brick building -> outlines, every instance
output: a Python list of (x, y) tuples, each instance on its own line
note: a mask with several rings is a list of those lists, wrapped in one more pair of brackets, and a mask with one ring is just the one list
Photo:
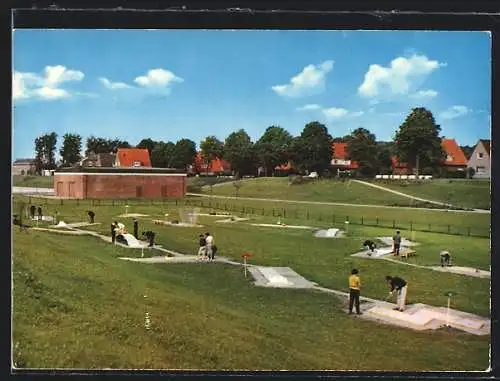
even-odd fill
[(170, 170), (150, 168), (137, 169), (133, 168), (70, 168), (54, 172), (54, 189), (56, 197), (75, 199), (123, 199), (142, 198), (147, 199), (180, 198), (185, 196), (187, 188), (186, 174)]

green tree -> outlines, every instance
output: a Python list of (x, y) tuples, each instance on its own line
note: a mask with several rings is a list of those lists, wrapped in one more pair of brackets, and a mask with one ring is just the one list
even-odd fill
[(225, 139), (224, 148), (224, 157), (230, 164), (233, 171), (234, 171), (237, 177), (245, 174), (250, 174), (255, 172), (255, 168), (254, 145), (249, 136), (244, 129), (241, 129), (232, 133)]
[(36, 151), (35, 163), (36, 173), (41, 174), (42, 170), (45, 169), (51, 170), (56, 168), (55, 152), (57, 143), (57, 135), (54, 131), (40, 136), (35, 139), (35, 153)]
[(378, 150), (377, 158), (381, 174), (388, 174), (392, 173), (392, 157), (391, 152), (390, 150), (386, 148), (381, 148), (379, 145)]
[(61, 147), (59, 152), (62, 159), (61, 166), (65, 167), (69, 167), (78, 163), (81, 159), (80, 153), (82, 146), (82, 139), (80, 135), (67, 133), (63, 137), (63, 143)]
[(189, 139), (181, 139), (175, 143), (175, 147), (174, 154), (173, 163), (172, 163), (175, 168), (187, 170), (189, 166), (193, 164), (196, 154), (196, 143)]
[(172, 142), (158, 142), (153, 149), (151, 153), (151, 159), (152, 167), (161, 168), (172, 168), (175, 154), (175, 144)]
[(295, 167), (300, 171), (304, 171), (306, 170), (310, 172), (315, 171), (319, 173), (322, 173), (329, 168), (332, 158), (332, 138), (327, 129), (326, 126), (316, 121), (314, 121), (305, 126), (300, 136), (294, 138), (291, 146), (292, 158)]
[(258, 164), (264, 167), (265, 175), (266, 177), (271, 172), (279, 165), (288, 161), (290, 157), (290, 151), (293, 138), (291, 134), (280, 126), (269, 126), (259, 140), (255, 144), (255, 154), (258, 161)]
[(467, 145), (465, 146), (460, 146), (467, 160), (469, 160), (472, 155), (473, 152), (475, 148), (476, 147)]
[(131, 148), (131, 145), (127, 141), (123, 141), (118, 139), (107, 139), (100, 137), (91, 136), (87, 139), (85, 155), (88, 155), (92, 152), (96, 154), (101, 153), (116, 153), (119, 148)]
[(208, 174), (209, 168), (209, 164), (214, 160), (223, 156), (224, 144), (223, 142), (219, 140), (214, 136), (207, 136), (204, 140), (200, 142), (200, 147), (203, 161), (206, 166), (206, 171)]
[(368, 130), (360, 127), (354, 130), (347, 139), (347, 143), (348, 158), (353, 161), (357, 161), (359, 164), (359, 173), (363, 176), (374, 176), (379, 171), (378, 154), (378, 147), (376, 141), (375, 135)]
[(142, 139), (136, 146), (136, 148), (148, 149), (148, 150), (150, 157), (155, 146), (158, 142), (155, 141), (150, 138), (145, 138), (147, 139)]
[(395, 148), (395, 152), (402, 162), (407, 162), (410, 168), (415, 168), (418, 175), (418, 169), (424, 167), (439, 168), (441, 160), (446, 156), (441, 146), (441, 140), (440, 135), (441, 127), (436, 124), (432, 113), (428, 110), (424, 108), (414, 108), (397, 131), (394, 138)]

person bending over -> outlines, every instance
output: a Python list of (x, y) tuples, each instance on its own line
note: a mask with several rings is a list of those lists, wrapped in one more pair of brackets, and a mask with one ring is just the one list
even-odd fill
[(370, 240), (366, 240), (363, 242), (363, 246), (365, 247), (373, 253), (375, 250), (376, 246), (374, 242)]
[(441, 251), (440, 254), (440, 262), (442, 267), (451, 265), (451, 256), (448, 251)]
[(405, 308), (406, 297), (407, 291), (407, 281), (399, 277), (386, 276), (386, 282), (392, 287), (389, 293), (389, 297), (393, 295), (396, 290), (397, 294), (397, 306), (393, 309), (398, 311), (403, 312)]

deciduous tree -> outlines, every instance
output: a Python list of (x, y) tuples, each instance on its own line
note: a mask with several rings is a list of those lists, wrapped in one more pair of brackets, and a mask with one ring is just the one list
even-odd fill
[(172, 163), (175, 168), (187, 170), (189, 166), (193, 164), (196, 154), (196, 143), (189, 139), (180, 139), (175, 145), (173, 163)]
[(240, 175), (255, 173), (255, 168), (254, 145), (249, 136), (243, 128), (237, 131), (232, 133), (225, 139), (224, 148), (224, 158), (230, 163), (231, 167), (238, 177)]
[(332, 138), (327, 129), (326, 126), (316, 121), (314, 121), (305, 126), (300, 136), (293, 139), (292, 146), (292, 157), (295, 167), (301, 171), (306, 170), (310, 172), (315, 171), (319, 173), (322, 173), (329, 168), (332, 158)]
[(287, 131), (281, 127), (277, 126), (269, 126), (259, 140), (254, 144), (255, 152), (258, 162), (258, 164), (264, 167), (265, 175), (267, 177), (270, 172), (273, 172), (275, 167), (288, 161), (290, 157), (291, 144), (293, 140), (292, 135)]
[(350, 160), (358, 162), (359, 166), (359, 171), (362, 176), (373, 176), (379, 171), (378, 154), (378, 150), (375, 135), (365, 128), (360, 127), (354, 130), (347, 139), (347, 155)]
[(207, 136), (204, 140), (200, 142), (200, 148), (204, 164), (206, 165), (206, 172), (209, 173), (209, 164), (214, 160), (223, 156), (224, 143), (216, 138), (217, 137), (213, 136)]
[(410, 168), (420, 168), (427, 167), (438, 168), (445, 154), (441, 146), (441, 140), (440, 135), (441, 127), (436, 124), (432, 113), (425, 108), (414, 108), (397, 131), (394, 139), (395, 145), (395, 152), (402, 162), (407, 162)]
[(63, 143), (59, 152), (61, 157), (61, 166), (68, 167), (74, 165), (80, 161), (81, 157), (82, 139), (80, 135), (67, 133), (63, 137)]

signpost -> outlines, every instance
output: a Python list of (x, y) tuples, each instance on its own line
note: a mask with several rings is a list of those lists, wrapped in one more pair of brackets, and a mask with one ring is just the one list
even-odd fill
[(345, 230), (346, 228), (346, 233), (348, 233), (349, 222), (347, 219), (345, 222), (345, 228), (346, 226)]
[(445, 293), (445, 296), (447, 296), (447, 304), (446, 321), (446, 327), (450, 327), (449, 320), (449, 314), (451, 301), (451, 297), (457, 294), (455, 293), (451, 291)]
[(244, 267), (245, 279), (247, 276), (247, 257), (248, 259), (251, 255), (250, 253), (246, 252), (242, 254), (242, 256), (244, 260)]
[(125, 214), (128, 215), (128, 207), (130, 206), (126, 205), (125, 206), (126, 211)]

